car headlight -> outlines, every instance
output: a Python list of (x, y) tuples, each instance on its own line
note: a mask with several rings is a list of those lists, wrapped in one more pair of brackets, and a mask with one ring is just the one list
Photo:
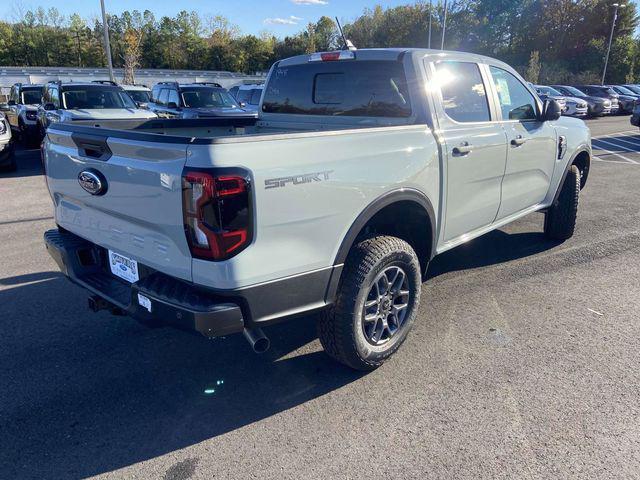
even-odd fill
[(7, 125), (5, 121), (4, 120), (0, 120), (0, 135), (5, 134), (7, 131)]
[(27, 111), (25, 115), (28, 120), (36, 120), (37, 114), (37, 112), (33, 111)]

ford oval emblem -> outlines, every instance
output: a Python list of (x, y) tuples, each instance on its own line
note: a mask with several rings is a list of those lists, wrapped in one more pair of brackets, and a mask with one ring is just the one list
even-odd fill
[(106, 194), (107, 189), (107, 184), (106, 180), (102, 174), (96, 170), (92, 169), (81, 171), (78, 175), (78, 181), (81, 187), (90, 194), (98, 196)]

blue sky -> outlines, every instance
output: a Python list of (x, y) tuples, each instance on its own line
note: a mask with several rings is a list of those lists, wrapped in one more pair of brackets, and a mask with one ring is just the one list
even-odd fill
[[(106, 9), (110, 13), (118, 14), (127, 9), (150, 10), (158, 17), (165, 15), (171, 16), (181, 10), (195, 10), (204, 15), (224, 15), (241, 28), (243, 33), (258, 33), (265, 30), (271, 31), (278, 36), (283, 36), (301, 31), (310, 21), (315, 21), (322, 15), (348, 20), (355, 18), (367, 7), (371, 8), (377, 4), (387, 7), (415, 3), (411, 0), (236, 0), (183, 0), (179, 1), (157, 0), (105, 0)], [(47, 9), (54, 6), (65, 16), (75, 12), (86, 18), (92, 18), (100, 13), (100, 0), (61, 1), (57, 0), (0, 0), (0, 18), (10, 21), (15, 14), (16, 6), (26, 10), (41, 7)]]

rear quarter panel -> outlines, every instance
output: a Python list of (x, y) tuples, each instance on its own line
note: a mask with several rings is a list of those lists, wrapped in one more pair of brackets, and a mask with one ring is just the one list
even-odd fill
[[(227, 261), (216, 263), (193, 259), (193, 282), (219, 288), (237, 288), (307, 272), (331, 267), (344, 237), (359, 214), (377, 198), (391, 191), (406, 188), (418, 189), (428, 197), (437, 213), (440, 183), (438, 146), (430, 130), (424, 124), (340, 132), (296, 134), (257, 140), (246, 137), (204, 145), (189, 145), (187, 156), (187, 167), (242, 167), (250, 171), (252, 176), (255, 230), (253, 244), (237, 256)], [(276, 179), (318, 173), (321, 181), (295, 184), (291, 182), (276, 188), (266, 188), (268, 184), (279, 183)]]

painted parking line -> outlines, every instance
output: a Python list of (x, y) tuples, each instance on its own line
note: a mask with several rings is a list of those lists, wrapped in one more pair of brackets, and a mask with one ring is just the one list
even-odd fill
[(624, 133), (617, 134), (624, 137), (630, 141), (635, 142), (637, 142), (640, 146), (640, 133), (639, 135), (636, 131), (636, 134)]
[[(636, 152), (640, 151), (640, 140), (635, 140), (635, 141), (627, 139), (623, 139), (618, 137), (606, 137), (606, 140), (602, 139), (596, 139), (596, 141), (609, 141), (609, 143), (622, 143), (630, 146), (626, 146), (622, 145), (622, 147), (626, 148), (631, 149), (630, 151)], [(632, 137), (627, 137), (630, 138)]]
[(596, 139), (613, 135), (628, 133), (633, 133), (638, 134), (640, 133), (638, 129), (634, 130), (631, 130), (616, 132), (601, 135), (597, 136), (593, 136), (592, 139)]
[(638, 149), (628, 147), (621, 145), (618, 144), (613, 141), (613, 139), (607, 138), (607, 140), (603, 139), (604, 138), (600, 138), (593, 141), (598, 143), (599, 144), (603, 144), (611, 146), (624, 151), (626, 152), (637, 153)]
[[(627, 163), (634, 164), (639, 164), (639, 162), (610, 149), (601, 146), (594, 143), (594, 149), (599, 151), (605, 152), (604, 155), (609, 155), (622, 160)], [(623, 148), (618, 145), (612, 144), (615, 148)], [(637, 150), (627, 150), (633, 153), (637, 153)], [(602, 157), (604, 154), (598, 153), (597, 156)], [(610, 161), (607, 159), (600, 158), (600, 160), (605, 161)], [(598, 143), (603, 142), (600, 140), (598, 140)], [(608, 143), (607, 141), (602, 143)]]
[(604, 159), (594, 155), (592, 159), (592, 160), (597, 161), (608, 163), (623, 164), (628, 165), (637, 164), (637, 162), (614, 160)]

